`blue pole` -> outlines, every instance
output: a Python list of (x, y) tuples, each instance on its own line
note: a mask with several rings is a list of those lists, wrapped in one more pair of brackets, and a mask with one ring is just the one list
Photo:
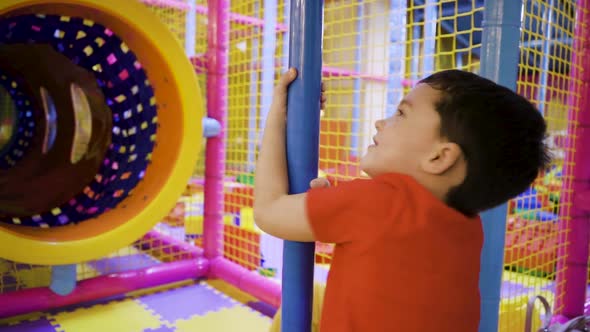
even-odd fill
[[(521, 21), (522, 0), (487, 0), (484, 9), (484, 14), (481, 53), (481, 64), (480, 75), (514, 90), (516, 89)], [(481, 319), (479, 332), (498, 332), (499, 308), (501, 297), (501, 290), (507, 207), (505, 203), (500, 206), (482, 213), (484, 233), (484, 243), (481, 258), (480, 280), (481, 306)]]
[[(291, 3), (290, 20), (290, 43), (289, 66), (298, 69), (299, 75), (289, 88), (286, 139), (290, 194), (308, 192), (309, 182), (317, 176), (318, 168), (320, 119), (319, 115), (322, 63), (323, 0), (296, 0)], [(282, 313), (281, 332), (310, 332), (312, 319), (313, 285), (315, 243), (284, 241), (284, 268), (282, 282)]]
[(435, 70), (436, 37), (438, 12), (437, 7), (437, 0), (426, 0), (424, 10), (424, 53), (423, 73), (424, 77), (431, 75)]
[(541, 114), (545, 114), (546, 110), (547, 94), (547, 87), (549, 72), (550, 57), (553, 40), (553, 20), (554, 16), (555, 0), (550, 0), (549, 4), (545, 4), (544, 13), (544, 19), (546, 22), (544, 29), (544, 35), (541, 56), (541, 73), (537, 97), (538, 103), (538, 108)]
[[(361, 101), (361, 96), (362, 82), (360, 77), (356, 77), (354, 81), (353, 107), (351, 131), (352, 135), (351, 140), (351, 157), (358, 157), (359, 153), (360, 137)], [(356, 26), (357, 33), (356, 37), (355, 66), (355, 73), (360, 74), (362, 70), (361, 62), (362, 56), (362, 41), (364, 13), (363, 7), (364, 5), (362, 0), (358, 0), (357, 5), (357, 28)]]
[[(258, 85), (259, 83), (258, 78), (259, 72), (256, 70), (252, 70), (250, 74), (250, 107), (248, 121), (248, 158), (247, 171), (252, 172), (256, 161), (256, 148), (258, 145), (257, 132), (258, 100)], [(254, 62), (259, 60), (259, 48), (258, 27), (251, 27), (254, 31), (254, 38), (252, 38), (251, 46), (252, 50), (252, 61)], [(254, 15), (258, 17), (259, 9), (259, 2), (254, 2)], [(262, 84), (266, 83), (262, 80)], [(262, 110), (266, 110), (263, 107)]]
[(391, 60), (389, 64), (388, 86), (387, 99), (387, 108), (386, 112), (388, 117), (392, 115), (397, 108), (396, 106), (401, 100), (403, 96), (403, 88), (402, 81), (405, 76), (405, 62), (406, 36), (407, 0), (390, 0), (390, 15), (389, 26), (390, 38), (389, 57)]

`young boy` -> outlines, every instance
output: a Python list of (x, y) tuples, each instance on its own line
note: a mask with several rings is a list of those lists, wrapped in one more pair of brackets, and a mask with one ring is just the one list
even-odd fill
[(434, 331), (441, 332), (474, 332), (478, 330), (480, 307), (478, 283), (483, 235), (479, 213), (500, 204), (525, 190), (550, 160), (545, 144), (546, 124), (533, 105), (512, 91), (474, 74), (456, 70), (441, 71), (424, 79), (406, 95), (394, 116), (376, 122), (376, 136), (359, 165), (371, 179), (359, 179), (331, 187), (315, 179), (310, 192), (288, 196), (285, 149), (286, 98), (288, 85), (296, 78), (296, 71), (292, 69), (279, 80), (268, 118), (256, 172), (254, 213), (257, 225), (267, 233), (290, 241), (318, 241), (336, 244), (325, 296), (320, 326), (320, 332)]

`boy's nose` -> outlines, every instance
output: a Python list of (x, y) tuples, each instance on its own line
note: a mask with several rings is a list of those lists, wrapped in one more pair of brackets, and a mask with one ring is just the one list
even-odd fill
[(382, 119), (375, 122), (375, 127), (377, 130), (381, 130), (383, 128), (384, 124), (385, 121)]

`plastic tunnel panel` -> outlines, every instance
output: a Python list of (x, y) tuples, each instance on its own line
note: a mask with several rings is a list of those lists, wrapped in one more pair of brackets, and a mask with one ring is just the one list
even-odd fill
[[(34, 134), (22, 159), (0, 170), (0, 182), (10, 183), (0, 188), (0, 257), (23, 263), (50, 265), (71, 264), (98, 258), (130, 244), (148, 231), (167, 214), (183, 191), (194, 169), (200, 144), (204, 106), (194, 70), (179, 43), (158, 18), (136, 1), (102, 0), (1, 0), (0, 5), (0, 70), (8, 81), (19, 81), (24, 96), (29, 97), (32, 120)], [(4, 88), (4, 99), (11, 92)], [(128, 128), (120, 124), (134, 122)], [(11, 145), (6, 138), (3, 145)], [(15, 188), (12, 193), (5, 188)], [(17, 107), (17, 114), (24, 112)]]

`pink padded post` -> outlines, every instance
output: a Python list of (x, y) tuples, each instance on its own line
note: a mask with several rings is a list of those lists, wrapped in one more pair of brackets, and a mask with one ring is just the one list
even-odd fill
[(208, 116), (218, 121), (222, 129), (218, 136), (208, 138), (206, 148), (205, 184), (204, 189), (204, 231), (203, 244), (205, 257), (211, 259), (223, 256), (223, 233), (224, 191), (225, 155), (228, 102), (228, 72), (229, 50), (229, 14), (230, 8), (229, 0), (208, 0), (208, 40), (207, 63), (207, 106)]
[(147, 268), (124, 272), (110, 274), (80, 281), (76, 288), (71, 294), (64, 296), (56, 294), (47, 287), (34, 288), (0, 294), (0, 303), (7, 304), (0, 306), (0, 318), (9, 317), (33, 312), (49, 310), (86, 302), (125, 294), (133, 291), (201, 277), (207, 273), (209, 268), (209, 262), (202, 258), (187, 260), (162, 264)]
[[(558, 250), (556, 285), (556, 313), (561, 319), (570, 318), (583, 314), (587, 283), (590, 230), (589, 208), (588, 204), (590, 191), (590, 152), (587, 148), (590, 144), (590, 56), (590, 4), (590, 0), (578, 0), (574, 35), (572, 61), (570, 68), (571, 89), (568, 99), (569, 111), (569, 120), (568, 137), (566, 143), (566, 161), (563, 175), (573, 178), (571, 189), (565, 187), (569, 181), (564, 181), (564, 186), (562, 190), (560, 216), (559, 243), (565, 243)], [(571, 219), (568, 223), (563, 221), (569, 214)], [(571, 169), (566, 165), (574, 165)], [(577, 120), (577, 128), (574, 126)]]

